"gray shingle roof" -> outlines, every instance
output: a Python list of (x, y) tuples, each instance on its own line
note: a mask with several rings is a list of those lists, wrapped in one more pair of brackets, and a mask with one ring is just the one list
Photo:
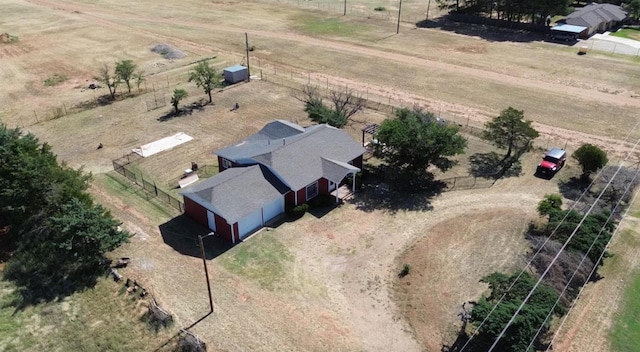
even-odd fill
[(230, 146), (220, 149), (214, 153), (226, 159), (237, 162), (276, 149), (288, 140), (292, 140), (306, 132), (304, 128), (296, 124), (282, 120), (276, 120), (266, 125), (259, 131), (255, 134), (240, 142)]
[(298, 190), (325, 176), (323, 170), (323, 158), (339, 162), (346, 163), (356, 158), (364, 153), (365, 149), (349, 135), (343, 131), (328, 125), (315, 125), (307, 128), (304, 134), (293, 140), (287, 140), (278, 148), (264, 153), (253, 158), (258, 163), (269, 166), (292, 190)]
[(610, 4), (601, 4), (591, 3), (577, 10), (565, 17), (565, 22), (569, 24), (592, 27), (596, 27), (601, 23), (615, 21), (617, 22), (622, 21), (627, 18), (627, 14), (621, 7)]
[(223, 217), (231, 224), (260, 209), (266, 204), (280, 197), (289, 190), (286, 186), (265, 167), (261, 165), (255, 165), (244, 167), (237, 167), (226, 170), (180, 192), (181, 194), (201, 203), (207, 203), (211, 205), (213, 212)]

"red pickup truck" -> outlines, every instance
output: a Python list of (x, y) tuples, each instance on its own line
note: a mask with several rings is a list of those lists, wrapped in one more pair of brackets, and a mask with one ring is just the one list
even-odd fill
[(562, 149), (557, 148), (553, 148), (547, 152), (540, 163), (537, 168), (537, 172), (543, 174), (554, 174), (563, 167), (566, 160), (566, 151)]

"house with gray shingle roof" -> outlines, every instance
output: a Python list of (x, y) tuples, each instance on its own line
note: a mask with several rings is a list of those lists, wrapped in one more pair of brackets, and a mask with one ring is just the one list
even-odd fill
[(365, 149), (344, 131), (328, 125), (313, 125), (306, 128), (285, 120), (278, 120), (265, 125), (260, 131), (244, 140), (216, 151), (220, 173), (182, 191), (186, 214), (233, 243), (239, 241), (285, 211), (285, 203), (294, 206), (302, 204), (321, 194), (331, 194), (348, 175), (357, 173), (362, 166), (362, 159)]
[(588, 30), (585, 36), (590, 36), (596, 33), (606, 31), (622, 24), (623, 21), (627, 19), (627, 12), (620, 7), (612, 4), (604, 3), (600, 4), (596, 3), (591, 3), (581, 8), (577, 9), (572, 13), (561, 20), (557, 22), (577, 26), (588, 27)]

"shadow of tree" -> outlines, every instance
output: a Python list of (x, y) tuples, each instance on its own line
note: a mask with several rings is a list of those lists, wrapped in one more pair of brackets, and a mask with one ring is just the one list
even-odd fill
[(581, 197), (583, 192), (590, 186), (590, 180), (578, 177), (572, 177), (566, 181), (562, 181), (558, 183), (559, 191), (565, 198), (573, 201), (577, 201)]
[(461, 35), (479, 37), (492, 42), (525, 42), (542, 41), (547, 40), (546, 34), (534, 32), (524, 29), (498, 27), (484, 24), (478, 24), (459, 22), (455, 22), (447, 15), (437, 19), (427, 21), (423, 20), (416, 23), (417, 28), (436, 28), (445, 31), (453, 32)]
[(157, 120), (161, 122), (165, 122), (177, 117), (183, 116), (190, 115), (195, 111), (204, 111), (205, 106), (209, 104), (207, 100), (201, 99), (198, 102), (194, 102), (189, 105), (184, 106), (176, 112), (177, 111), (172, 110), (164, 115), (160, 116)]
[(522, 167), (519, 160), (512, 161), (510, 165), (506, 167), (501, 163), (503, 156), (501, 156), (495, 152), (491, 152), (487, 153), (477, 153), (470, 156), (469, 159), (470, 164), (469, 171), (473, 176), (478, 177), (497, 179), (503, 177), (515, 177), (520, 175), (522, 171)]
[(358, 209), (369, 212), (376, 210), (385, 210), (394, 213), (398, 211), (425, 211), (432, 210), (431, 200), (436, 196), (443, 192), (446, 187), (445, 183), (434, 179), (431, 173), (425, 172), (418, 175), (410, 175), (392, 171), (383, 165), (375, 167), (373, 166), (368, 166), (363, 174), (363, 184), (360, 190), (354, 194), (353, 198), (350, 202), (356, 205)]

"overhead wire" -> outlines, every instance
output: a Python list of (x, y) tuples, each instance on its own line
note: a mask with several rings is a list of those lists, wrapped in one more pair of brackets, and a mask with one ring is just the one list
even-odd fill
[[(538, 250), (533, 255), (507, 289), (502, 295), (482, 321), (475, 329), (460, 350), (462, 352), (467, 348), (475, 336), (479, 333), (481, 329), (492, 314), (502, 302), (508, 293), (510, 292), (521, 277), (532, 264), (536, 257), (561, 226), (568, 217), (570, 212), (567, 212), (545, 240)], [(599, 170), (597, 174), (590, 183), (583, 191), (578, 198), (568, 210), (574, 210), (577, 205), (584, 196), (585, 196), (602, 173), (604, 169), (604, 167)], [(629, 132), (625, 138), (626, 142), (632, 133), (640, 123), (639, 120)]]
[[(563, 326), (571, 312), (576, 305), (572, 305), (564, 316), (560, 324), (556, 329), (552, 338), (547, 347), (546, 352), (553, 346), (553, 343), (558, 335), (559, 332)], [(612, 242), (613, 239), (617, 234), (620, 227), (619, 225), (614, 231), (610, 240), (605, 247), (598, 260), (599, 263), (603, 258), (606, 251)], [(587, 285), (583, 285), (580, 289), (575, 299), (577, 301), (580, 297)], [(637, 197), (640, 192), (640, 190), (636, 190), (636, 192), (630, 204), (634, 203)], [(589, 277), (593, 276), (593, 275), (597, 269), (597, 266), (595, 266), (590, 273)], [(627, 208), (624, 213), (622, 217), (626, 217), (631, 208)], [(640, 257), (640, 251), (636, 253), (636, 258)], [(640, 170), (636, 173), (636, 177), (640, 174)], [(618, 293), (619, 298), (620, 293)]]
[[(568, 280), (562, 291), (554, 303), (546, 317), (538, 329), (536, 333), (525, 350), (528, 351), (533, 345), (549, 319), (552, 316), (555, 309), (560, 302), (570, 285), (570, 284), (588, 257), (589, 254), (609, 223), (615, 215), (618, 208), (621, 204), (624, 198), (631, 188), (631, 186), (640, 174), (640, 169), (638, 169), (635, 174), (632, 181), (627, 184), (627, 186), (601, 228), (588, 249), (586, 253), (583, 254), (580, 262)], [(586, 279), (586, 280), (581, 287), (583, 287), (592, 276), (600, 261), (599, 259), (594, 265), (590, 274)], [(603, 250), (603, 254), (605, 252), (607, 247), (613, 238), (613, 234), (607, 243), (607, 244)]]
[[(560, 255), (565, 249), (568, 244), (573, 238), (586, 219), (609, 186), (615, 178), (623, 166), (621, 163), (617, 170), (599, 194), (597, 198), (584, 215), (576, 227), (572, 232), (556, 255), (554, 257), (552, 261), (541, 275), (525, 298), (500, 333), (495, 339), (488, 352), (491, 352), (497, 345), (500, 340), (504, 335), (506, 331), (511, 325), (531, 297), (553, 265)], [(631, 150), (627, 155), (626, 160), (637, 147), (640, 143), (640, 139), (638, 139)], [(635, 125), (637, 126), (640, 121)]]

